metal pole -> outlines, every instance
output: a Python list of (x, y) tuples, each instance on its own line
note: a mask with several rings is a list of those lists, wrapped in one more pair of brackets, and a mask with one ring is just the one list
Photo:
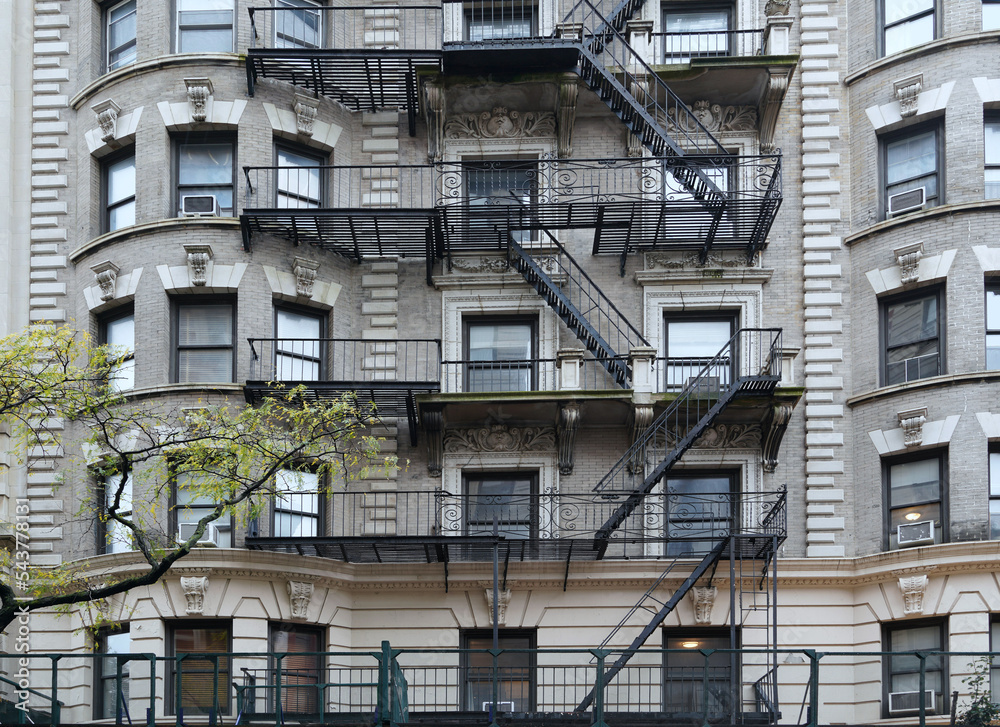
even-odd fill
[(498, 536), (498, 513), (494, 510), (493, 517), (493, 535), (494, 539), (493, 548), (493, 591), (492, 614), (492, 649), (499, 649), (498, 619), (499, 585), (499, 575), (498, 552), (499, 543)]

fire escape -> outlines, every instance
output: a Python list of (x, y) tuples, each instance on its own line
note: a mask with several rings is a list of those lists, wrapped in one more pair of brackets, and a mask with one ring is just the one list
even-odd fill
[[(617, 159), (541, 159), (523, 163), (440, 161), (427, 165), (316, 167), (320, 188), (309, 205), (279, 206), (283, 170), (273, 167), (247, 167), (242, 226), (247, 249), (259, 234), (286, 238), (297, 245), (314, 245), (356, 260), (387, 255), (426, 259), (428, 280), (434, 264), (461, 253), (500, 253), (538, 294), (622, 389), (633, 386), (629, 352), (648, 343), (554, 236), (558, 230), (594, 230), (593, 254), (616, 256), (623, 272), (628, 254), (659, 249), (696, 251), (703, 262), (714, 249), (740, 250), (750, 259), (763, 249), (781, 200), (781, 156), (733, 157), (629, 43), (624, 32), (643, 0), (624, 0), (604, 15), (590, 0), (578, 0), (552, 35), (444, 40), (445, 14), (469, 4), (447, 0), (441, 6), (295, 9), (255, 8), (250, 11), (255, 44), (246, 55), (249, 93), (263, 79), (288, 82), (358, 110), (397, 109), (407, 114), (410, 135), (415, 135), (422, 76), (468, 73), (500, 64), (575, 72), (647, 151), (646, 156)], [(721, 562), (729, 565), (731, 629), (758, 629), (753, 643), (772, 650), (776, 643), (775, 552), (785, 536), (785, 493), (723, 493), (709, 496), (670, 490), (669, 470), (734, 400), (771, 397), (781, 376), (780, 330), (742, 329), (696, 374), (686, 379), (653, 423), (638, 433), (632, 446), (579, 504), (580, 520), (570, 524), (555, 517), (555, 504), (538, 495), (532, 506), (551, 515), (535, 536), (524, 538), (507, 529), (514, 504), (494, 515), (493, 532), (461, 525), (462, 513), (476, 509), (474, 498), (430, 493), (394, 493), (392, 510), (406, 512), (392, 532), (363, 532), (348, 523), (323, 538), (248, 538), (248, 547), (360, 562), (444, 562), (469, 561), (486, 561), (499, 545), (509, 559), (565, 559), (597, 560), (615, 557), (665, 558), (666, 571), (604, 642), (612, 645), (635, 613), (649, 613), (649, 621), (603, 676), (608, 684), (693, 586), (713, 579)], [(390, 415), (406, 415), (416, 436), (416, 394), (439, 391), (440, 350), (401, 341), (379, 351), (385, 362), (371, 377), (326, 373), (316, 393), (364, 390)], [(267, 395), (282, 342), (259, 340), (253, 356), (262, 365), (247, 384), (248, 400)], [(773, 651), (754, 686), (758, 716), (775, 723), (777, 699), (768, 677), (777, 666)], [(333, 37), (321, 46), (301, 43), (290, 29), (292, 13), (324, 23)], [(475, 175), (508, 194), (477, 205), (468, 181)], [(546, 265), (539, 264), (525, 238), (540, 239), (559, 254)], [(658, 596), (659, 584), (678, 568), (688, 575), (668, 599)], [(743, 722), (742, 697), (734, 683), (730, 723)], [(372, 348), (350, 353), (355, 360), (372, 359)], [(583, 712), (592, 701), (593, 692), (577, 708)]]

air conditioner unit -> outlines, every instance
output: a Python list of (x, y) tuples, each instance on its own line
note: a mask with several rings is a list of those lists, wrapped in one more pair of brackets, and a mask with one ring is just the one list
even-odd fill
[[(202, 535), (202, 539), (195, 543), (195, 547), (218, 547), (220, 539), (218, 526), (213, 523), (209, 523), (205, 531)], [(184, 543), (193, 535), (197, 527), (197, 523), (180, 523), (177, 539), (178, 543)]]
[(181, 198), (181, 214), (185, 217), (217, 217), (221, 214), (218, 200), (215, 195), (188, 195)]
[(926, 202), (926, 194), (925, 187), (920, 187), (888, 196), (888, 214), (891, 216), (902, 214), (923, 208)]
[[(890, 692), (888, 695), (888, 710), (889, 714), (897, 714), (914, 713), (919, 712), (920, 706), (919, 701), (920, 695), (920, 691), (909, 691), (905, 692)], [(935, 691), (927, 690), (925, 693), (925, 709), (927, 713), (936, 713)]]
[[(514, 712), (514, 701), (500, 701), (495, 703), (497, 707), (496, 712)], [(489, 711), (494, 703), (491, 701), (483, 701), (482, 711)]]
[(897, 542), (900, 547), (905, 547), (920, 544), (934, 542), (934, 520), (926, 520), (909, 523), (901, 524), (897, 526)]

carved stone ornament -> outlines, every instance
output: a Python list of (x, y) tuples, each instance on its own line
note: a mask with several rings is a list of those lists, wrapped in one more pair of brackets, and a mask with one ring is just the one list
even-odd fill
[(110, 261), (103, 261), (91, 266), (91, 270), (95, 273), (96, 282), (100, 289), (100, 300), (107, 301), (114, 299), (115, 295), (116, 280), (120, 267)]
[(425, 410), (422, 413), (423, 430), (427, 441), (427, 464), (429, 473), (434, 476), (440, 476), (442, 472), (443, 452), (443, 415), (441, 411)]
[(318, 262), (296, 256), (293, 261), (293, 272), (296, 283), (296, 294), (301, 297), (311, 298), (313, 294), (314, 285), (319, 266)]
[(90, 106), (97, 115), (97, 118), (101, 132), (101, 140), (107, 143), (111, 141), (116, 137), (117, 131), (117, 120), (122, 108), (110, 98)]
[[(760, 426), (756, 424), (720, 424), (705, 429), (692, 446), (697, 449), (756, 449), (761, 446), (762, 434)], [(685, 436), (687, 432), (668, 432), (668, 443), (672, 446)]]
[(425, 102), (424, 106), (427, 126), (428, 157), (431, 162), (441, 161), (443, 152), (445, 109), (446, 105), (444, 88), (440, 82), (428, 81), (424, 85)]
[(556, 126), (555, 115), (550, 112), (527, 112), (523, 113), (498, 106), (490, 112), (457, 116), (444, 123), (444, 138), (449, 139), (484, 139), (556, 136)]
[(314, 124), (318, 114), (318, 100), (308, 96), (300, 94), (295, 94), (294, 100), (292, 108), (296, 116), (297, 131), (299, 135), (309, 137), (313, 136), (314, 130)]
[(580, 421), (580, 406), (573, 401), (560, 407), (558, 422), (556, 431), (558, 440), (558, 463), (560, 474), (567, 475), (572, 474), (574, 463), (575, 440)]
[[(653, 404), (635, 403), (630, 414), (631, 422), (630, 441), (630, 445), (634, 445), (648, 428), (652, 424), (654, 412)], [(644, 465), (641, 450), (637, 450), (634, 458), (632, 462), (628, 463), (629, 470), (634, 473), (640, 471)]]
[(919, 263), (923, 256), (923, 242), (915, 242), (895, 249), (893, 252), (896, 262), (900, 269), (900, 278), (902, 284), (907, 284), (915, 282), (919, 279)]
[(579, 93), (578, 78), (577, 74), (566, 74), (561, 80), (559, 85), (558, 106), (558, 155), (562, 158), (569, 157), (572, 153), (572, 136), (576, 118), (578, 97)]
[(928, 580), (928, 575), (917, 575), (899, 578), (899, 585), (903, 598), (903, 615), (919, 614), (923, 612), (923, 606), (924, 596)]
[(465, 272), (484, 273), (505, 273), (510, 270), (510, 266), (506, 258), (500, 257), (484, 257), (480, 258), (456, 258), (451, 261), (451, 266), (453, 269)]
[[(709, 132), (744, 131), (753, 131), (757, 129), (758, 117), (756, 108), (751, 106), (723, 106), (719, 104), (712, 104), (706, 100), (695, 101), (691, 109), (693, 115)], [(690, 132), (695, 130), (696, 126), (689, 115), (683, 113), (679, 115), (677, 110), (671, 108), (668, 112), (668, 132), (675, 132), (679, 131)]]
[(923, 435), (922, 428), (926, 421), (927, 408), (918, 408), (897, 413), (897, 419), (903, 431), (904, 439), (904, 446), (907, 448), (913, 448), (921, 446), (923, 439)]
[(551, 451), (556, 450), (556, 438), (554, 429), (550, 427), (512, 427), (502, 424), (494, 424), (484, 428), (450, 429), (444, 433), (444, 452), (460, 452), (469, 451), (492, 452)]
[(731, 256), (725, 255), (716, 251), (712, 251), (702, 260), (699, 252), (694, 252), (681, 255), (666, 253), (646, 253), (646, 269), (652, 270), (656, 269), (681, 270), (686, 269), (760, 267), (760, 254), (754, 256), (753, 260), (748, 264), (745, 255), (741, 253)]
[(186, 615), (200, 615), (204, 613), (204, 600), (207, 589), (208, 581), (208, 576), (181, 576), (180, 583), (186, 599)]
[(206, 244), (184, 244), (184, 248), (187, 254), (187, 261), (189, 272), (190, 281), (193, 286), (205, 286), (207, 282), (207, 267), (213, 256), (213, 252), (211, 246)]
[[(507, 610), (511, 597), (511, 590), (507, 589), (499, 592), (497, 611), (497, 624), (502, 626), (506, 624), (506, 618)], [(486, 588), (485, 592), (490, 621), (492, 622), (493, 608), (493, 588)]]
[(922, 89), (923, 81), (922, 73), (904, 79), (898, 80), (893, 83), (893, 87), (895, 98), (900, 102), (900, 115), (904, 118), (911, 117), (917, 114), (919, 95)]
[(792, 405), (786, 404), (775, 404), (766, 414), (762, 423), (763, 435), (761, 446), (761, 452), (762, 466), (765, 473), (773, 473), (778, 465), (778, 454), (783, 437), (791, 417), (793, 409)]
[(287, 590), (290, 598), (292, 618), (303, 619), (307, 618), (309, 605), (314, 589), (314, 584), (310, 582), (292, 581), (287, 581)]
[(193, 121), (198, 122), (204, 122), (207, 117), (207, 105), (209, 100), (213, 93), (213, 85), (210, 79), (206, 77), (204, 78), (188, 78), (184, 79), (189, 104), (191, 108), (191, 116)]
[(765, 13), (767, 16), (788, 15), (791, 3), (791, 0), (767, 0), (765, 7)]
[(714, 603), (718, 590), (716, 586), (709, 586), (707, 587), (694, 587), (691, 591), (694, 608), (695, 623), (699, 625), (711, 624)]

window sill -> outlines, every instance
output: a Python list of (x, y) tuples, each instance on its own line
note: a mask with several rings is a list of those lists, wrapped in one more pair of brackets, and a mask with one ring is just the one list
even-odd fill
[(192, 227), (220, 227), (236, 231), (240, 230), (240, 222), (238, 217), (179, 217), (168, 218), (154, 222), (140, 224), (105, 233), (87, 242), (70, 253), (69, 261), (76, 263), (82, 258), (108, 245), (131, 237), (145, 235), (154, 233), (188, 229)]
[(238, 53), (217, 53), (191, 53), (166, 55), (134, 63), (103, 74), (85, 86), (69, 102), (70, 107), (77, 111), (85, 103), (104, 89), (121, 81), (159, 71), (165, 68), (198, 65), (209, 63), (213, 65), (232, 65), (241, 68), (245, 63), (245, 56)]
[(996, 43), (1000, 38), (1000, 30), (990, 30), (945, 38), (940, 38), (890, 56), (883, 57), (871, 62), (857, 71), (848, 74), (844, 80), (844, 84), (848, 87), (861, 80), (880, 71), (947, 49), (969, 45)]
[(979, 200), (979, 201), (940, 205), (921, 212), (906, 215), (888, 220), (880, 221), (865, 229), (845, 237), (844, 244), (849, 247), (865, 238), (898, 228), (925, 221), (938, 217), (947, 216), (967, 212), (1000, 211), (1000, 200)]
[(849, 407), (921, 389), (946, 387), (958, 384), (978, 382), (993, 382), (1000, 381), (1000, 371), (980, 371), (968, 373), (937, 376), (880, 388), (848, 398), (846, 402)]

